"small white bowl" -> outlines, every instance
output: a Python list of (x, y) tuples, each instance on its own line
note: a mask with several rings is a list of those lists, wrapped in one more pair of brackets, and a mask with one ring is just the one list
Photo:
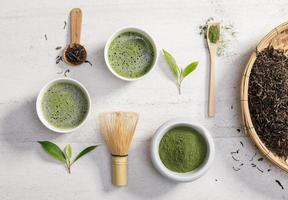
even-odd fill
[[(86, 121), (89, 115), (91, 107), (91, 101), (90, 96), (86, 88), (79, 82), (73, 79), (69, 78), (59, 78), (54, 80), (53, 80), (44, 85), (44, 86), (39, 93), (36, 102), (36, 111), (39, 118), (42, 123), (49, 129), (55, 132), (62, 133), (67, 133), (72, 132), (76, 130), (82, 126)], [(76, 127), (67, 129), (63, 129), (55, 127), (52, 125), (46, 120), (42, 111), (42, 107), (41, 105), (43, 96), (48, 89), (54, 84), (58, 82), (69, 82), (78, 86), (83, 91), (87, 98), (88, 102), (88, 110), (86, 115), (83, 121)]]
[[(157, 130), (153, 138), (151, 148), (151, 155), (152, 161), (156, 169), (164, 176), (172, 180), (179, 182), (186, 182), (193, 181), (199, 178), (205, 174), (210, 167), (214, 159), (215, 151), (214, 143), (212, 138), (208, 130), (204, 127), (198, 124), (192, 124), (189, 120), (181, 119), (175, 119), (166, 122)], [(205, 160), (199, 167), (194, 170), (190, 172), (183, 173), (179, 173), (169, 170), (162, 162), (159, 155), (159, 145), (162, 138), (167, 132), (173, 128), (180, 127), (190, 127), (197, 131), (204, 139), (206, 142), (207, 148), (207, 152)]]
[[(152, 70), (154, 69), (157, 62), (158, 56), (158, 52), (156, 44), (154, 41), (154, 40), (151, 35), (150, 35), (146, 32), (145, 31), (138, 28), (132, 27), (125, 27), (127, 28), (122, 28), (118, 30), (110, 37), (106, 43), (104, 51), (104, 56), (106, 65), (111, 72), (113, 74), (117, 77), (123, 80), (128, 81), (135, 81), (140, 79), (146, 76), (151, 73)], [(147, 73), (140, 77), (134, 78), (130, 78), (124, 77), (115, 72), (109, 62), (108, 55), (109, 48), (112, 41), (119, 35), (126, 32), (135, 32), (140, 34), (147, 38), (151, 44), (153, 48), (154, 54), (154, 60), (152, 65), (150, 69)]]

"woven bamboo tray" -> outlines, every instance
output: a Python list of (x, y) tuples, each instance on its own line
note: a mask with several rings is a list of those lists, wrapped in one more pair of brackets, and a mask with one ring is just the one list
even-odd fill
[(264, 37), (259, 43), (256, 48), (252, 53), (244, 70), (242, 79), (241, 84), (241, 104), (242, 118), (245, 131), (248, 134), (259, 149), (269, 160), (279, 167), (288, 172), (288, 161), (283, 158), (279, 157), (269, 150), (265, 145), (260, 139), (257, 134), (255, 129), (254, 129), (250, 114), (248, 102), (248, 90), (249, 78), (251, 70), (256, 59), (256, 52), (258, 52), (269, 46), (272, 46), (277, 49), (284, 49), (286, 56), (288, 53), (288, 22), (287, 22), (280, 25), (275, 28)]

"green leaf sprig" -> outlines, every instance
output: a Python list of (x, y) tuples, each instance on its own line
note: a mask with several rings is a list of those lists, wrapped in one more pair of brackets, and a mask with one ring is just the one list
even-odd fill
[(179, 67), (178, 66), (175, 59), (173, 57), (170, 53), (163, 49), (162, 48), (163, 55), (166, 61), (174, 75), (176, 79), (176, 83), (178, 90), (179, 94), (181, 94), (181, 90), (182, 82), (186, 76), (188, 76), (191, 72), (195, 70), (198, 65), (199, 62), (198, 61), (194, 61), (187, 66), (183, 69)]
[(72, 158), (72, 147), (70, 144), (66, 145), (64, 149), (63, 150), (55, 144), (49, 141), (38, 141), (38, 142), (46, 152), (54, 158), (60, 161), (65, 164), (66, 167), (69, 174), (71, 173), (71, 166), (79, 159), (83, 156), (87, 154), (96, 148), (99, 145), (90, 146), (81, 151), (74, 159), (73, 161)]

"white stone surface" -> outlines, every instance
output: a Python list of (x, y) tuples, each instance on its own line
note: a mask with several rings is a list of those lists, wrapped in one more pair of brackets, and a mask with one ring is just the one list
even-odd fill
[[(261, 200), (288, 199), (288, 190), (287, 174), (274, 166), (268, 160), (256, 161), (262, 156), (246, 136), (241, 127), (241, 119), (239, 105), (239, 88), (242, 71), (250, 53), (260, 39), (274, 27), (288, 19), (288, 0), (180, 0), (124, 0), (102, 0), (36, 1), (11, 0), (1, 2), (0, 11), (0, 58), (1, 62), (0, 83), (0, 200), (46, 200), (131, 199), (190, 199), (204, 200), (211, 199), (227, 200), (254, 199)], [(82, 42), (87, 48), (92, 67), (87, 64), (71, 69), (69, 76), (82, 82), (88, 89), (92, 98), (93, 112), (88, 122), (78, 131), (71, 134), (58, 134), (50, 132), (39, 121), (35, 112), (35, 100), (38, 92), (46, 82), (64, 75), (57, 74), (68, 67), (64, 64), (55, 65), (55, 58), (62, 52), (54, 50), (56, 46), (65, 46), (67, 42), (67, 28), (63, 31), (64, 21), (68, 19), (69, 10), (74, 7), (81, 7), (83, 12)], [(216, 158), (212, 169), (203, 177), (195, 182), (178, 184), (162, 177), (153, 167), (149, 155), (150, 139), (156, 129), (165, 121), (176, 117), (184, 117), (203, 124), (212, 132), (216, 146)], [(183, 82), (183, 95), (178, 96), (177, 91), (162, 57), (160, 57), (156, 70), (148, 77), (135, 83), (127, 83), (117, 79), (106, 69), (103, 56), (103, 48), (108, 37), (117, 29), (124, 26), (136, 26), (144, 29), (155, 36), (159, 48), (165, 48), (174, 54), (180, 65), (186, 65), (192, 60), (200, 60), (199, 68)], [(114, 188), (110, 182), (110, 156), (103, 144), (97, 150), (79, 161), (72, 169), (72, 175), (68, 174), (62, 166), (47, 155), (36, 142), (40, 140), (51, 140), (63, 146), (68, 143), (72, 144), (76, 152), (90, 144), (102, 143), (97, 118), (101, 111), (130, 110), (139, 112), (141, 117), (135, 138), (132, 145), (129, 157), (129, 186), (124, 188)], [(198, 34), (198, 26), (211, 16), (225, 22), (234, 24), (238, 33), (234, 45), (227, 56), (219, 58), (217, 68), (217, 116), (213, 119), (206, 118), (207, 97), (208, 57), (202, 38)], [(235, 157), (241, 161), (234, 161), (229, 153), (239, 148), (240, 152)], [(285, 191), (276, 184), (275, 179), (282, 181)], [(264, 173), (252, 167), (250, 163), (255, 163)], [(242, 163), (241, 171), (233, 171), (232, 166), (236, 168)], [(256, 151), (257, 154), (253, 161), (249, 161)], [(241, 148), (240, 140), (245, 145)], [(47, 41), (43, 38), (46, 33)]]

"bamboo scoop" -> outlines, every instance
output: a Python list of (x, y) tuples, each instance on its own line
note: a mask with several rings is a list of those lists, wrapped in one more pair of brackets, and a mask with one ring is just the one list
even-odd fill
[[(216, 94), (215, 87), (215, 67), (217, 55), (217, 50), (219, 46), (220, 28), (220, 23), (216, 22), (210, 22), (208, 23), (207, 32), (207, 41), (210, 54), (210, 64), (209, 83), (209, 91), (208, 110), (208, 117), (214, 117), (215, 115), (215, 92)], [(217, 40), (211, 40), (210, 42), (211, 35), (209, 37), (210, 28), (213, 27), (217, 27), (219, 31), (218, 38), (215, 39)]]
[(119, 186), (123, 186), (127, 185), (127, 176), (128, 154), (128, 150), (134, 134), (138, 120), (138, 114), (133, 112), (109, 112), (107, 113), (101, 113), (99, 118), (100, 120), (100, 126), (101, 132), (104, 138), (111, 153), (112, 157), (112, 181), (113, 185)]
[(65, 48), (63, 57), (65, 62), (70, 65), (76, 66), (81, 64), (86, 61), (87, 57), (87, 53), (85, 49), (80, 43), (81, 30), (82, 18), (82, 12), (80, 8), (75, 8), (70, 11), (70, 44)]

